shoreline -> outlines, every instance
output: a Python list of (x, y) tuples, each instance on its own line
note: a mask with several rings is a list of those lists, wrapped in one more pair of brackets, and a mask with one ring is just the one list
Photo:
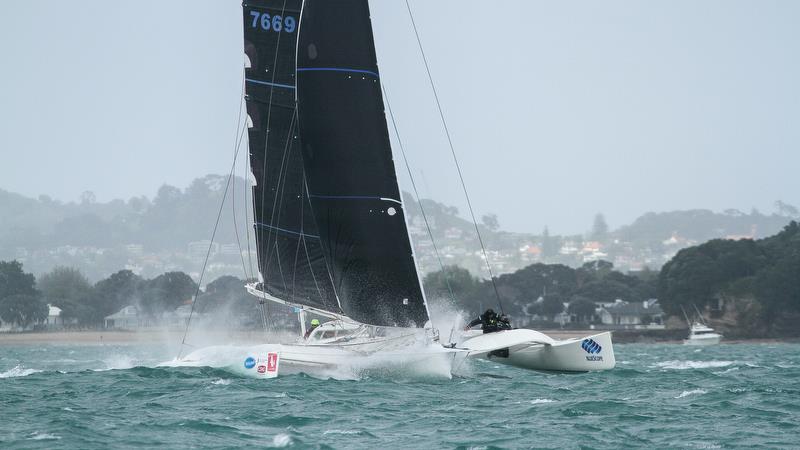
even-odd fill
[[(44, 331), (28, 332), (0, 332), (0, 345), (68, 344), (118, 344), (172, 342), (179, 342), (183, 339), (184, 331), (171, 329), (137, 331), (125, 330)], [(264, 341), (266, 335), (260, 330), (204, 330), (203, 341), (247, 344)], [(683, 339), (667, 339), (659, 340), (645, 334), (634, 336), (620, 336), (614, 339), (615, 344), (668, 344), (683, 345)], [(567, 330), (556, 329), (540, 331), (558, 340), (577, 338), (603, 332), (603, 330)], [(799, 338), (762, 338), (742, 339), (723, 339), (722, 344), (800, 343)], [(281, 332), (281, 337), (285, 338), (292, 335)]]

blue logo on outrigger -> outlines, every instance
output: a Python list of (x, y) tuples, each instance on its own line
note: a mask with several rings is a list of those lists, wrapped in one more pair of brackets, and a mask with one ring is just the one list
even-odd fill
[(244, 367), (247, 369), (251, 369), (255, 366), (256, 362), (254, 358), (252, 357), (247, 357), (244, 362)]
[(592, 339), (583, 339), (581, 346), (587, 353), (592, 354), (596, 354), (601, 352), (602, 348), (599, 344)]

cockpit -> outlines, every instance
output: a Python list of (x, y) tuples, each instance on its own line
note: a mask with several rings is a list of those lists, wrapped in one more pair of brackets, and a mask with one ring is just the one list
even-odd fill
[(363, 326), (357, 324), (345, 322), (340, 320), (333, 320), (322, 324), (311, 332), (309, 336), (305, 341), (307, 343), (312, 343), (316, 344), (329, 343), (345, 339), (349, 339), (361, 334), (364, 330)]

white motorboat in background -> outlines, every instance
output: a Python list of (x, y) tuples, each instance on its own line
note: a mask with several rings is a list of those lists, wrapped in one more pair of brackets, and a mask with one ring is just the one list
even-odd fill
[(691, 324), (689, 336), (683, 343), (687, 345), (712, 345), (719, 344), (722, 337), (722, 335), (715, 332), (715, 330), (701, 322), (695, 322)]
[(684, 340), (684, 344), (689, 345), (712, 345), (719, 344), (723, 336), (707, 325), (697, 307), (693, 305), (696, 316), (696, 320), (690, 320), (684, 309), (681, 307), (688, 324), (690, 325), (688, 338)]

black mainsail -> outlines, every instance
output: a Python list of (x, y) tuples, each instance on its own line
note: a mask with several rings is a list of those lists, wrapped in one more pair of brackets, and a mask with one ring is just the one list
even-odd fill
[(429, 318), (412, 252), (394, 166), (383, 104), (369, 9), (368, 0), (305, 0), (303, 8), (297, 54), (297, 97), (302, 153), (308, 187), (318, 231), (341, 307), (346, 315), (362, 323), (385, 326), (422, 327)]
[(346, 316), (358, 322), (377, 326), (422, 327), (429, 320), (411, 246), (395, 172), (384, 110), (368, 4), (367, 0), (248, 0), (243, 4), (245, 49), (250, 64), (246, 71), (246, 101), (251, 126), (249, 133), (251, 168), (258, 184), (254, 188), (255, 226), (262, 291), (280, 300)]
[(244, 43), (246, 58), (246, 102), (249, 119), (249, 142), (251, 169), (256, 181), (253, 191), (254, 221), (259, 269), (263, 279), (261, 290), (285, 301), (336, 313), (340, 312), (324, 257), (319, 235), (314, 221), (304, 180), (304, 173), (299, 141), (295, 95), (295, 56), (302, 0), (248, 0), (243, 4), (244, 26)]

